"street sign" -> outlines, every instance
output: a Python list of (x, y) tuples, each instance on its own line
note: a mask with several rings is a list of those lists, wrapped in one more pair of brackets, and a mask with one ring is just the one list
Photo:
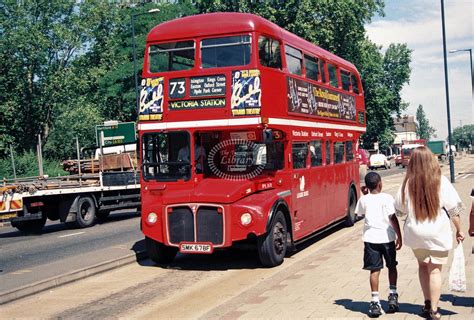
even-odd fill
[(108, 121), (101, 125), (96, 125), (96, 142), (99, 147), (99, 140), (101, 136), (101, 132), (103, 132), (103, 137), (102, 146), (109, 146), (136, 143), (136, 137), (135, 122), (128, 122), (120, 123), (117, 121)]

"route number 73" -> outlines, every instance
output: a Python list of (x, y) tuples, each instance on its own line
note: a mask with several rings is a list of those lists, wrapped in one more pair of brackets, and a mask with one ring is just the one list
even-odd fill
[(185, 80), (184, 78), (180, 78), (178, 79), (171, 79), (169, 83), (169, 97), (174, 99), (175, 98), (181, 98), (185, 97), (186, 91)]

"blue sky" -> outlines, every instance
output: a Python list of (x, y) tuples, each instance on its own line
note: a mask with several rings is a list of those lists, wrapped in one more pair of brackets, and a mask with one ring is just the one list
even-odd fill
[[(409, 48), (413, 50), (411, 67), (412, 71), (410, 82), (402, 89), (402, 98), (411, 105), (404, 113), (414, 115), (419, 104), (423, 105), (425, 112), (439, 139), (445, 139), (447, 135), (447, 118), (444, 74), (441, 17), (441, 0), (385, 0), (385, 17), (377, 17), (366, 27), (368, 37), (373, 41), (386, 49), (390, 43), (407, 43)], [(462, 124), (474, 124), (474, 115), (471, 86), (471, 74), (469, 56), (469, 52), (448, 53), (448, 68), (451, 121), (452, 130)], [(473, 48), (473, 18), (474, 0), (445, 0), (445, 22), (447, 37), (447, 50)]]

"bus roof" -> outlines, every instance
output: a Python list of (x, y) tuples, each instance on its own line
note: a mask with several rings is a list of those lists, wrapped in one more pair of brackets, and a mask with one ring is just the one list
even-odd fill
[(301, 49), (319, 56), (327, 60), (332, 61), (347, 69), (357, 71), (356, 67), (351, 63), (289, 32), (275, 24), (257, 15), (246, 13), (242, 13), (221, 12), (219, 13), (212, 13), (189, 16), (165, 22), (154, 27), (149, 33), (147, 37), (147, 42), (185, 39), (213, 35), (220, 35), (245, 32), (252, 32), (257, 31), (280, 39)]

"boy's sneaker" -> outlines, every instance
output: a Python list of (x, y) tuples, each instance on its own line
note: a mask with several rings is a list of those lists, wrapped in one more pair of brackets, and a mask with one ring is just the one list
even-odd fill
[(398, 298), (398, 294), (394, 293), (390, 293), (388, 297), (388, 313), (393, 313), (398, 312), (399, 308)]
[(383, 312), (380, 303), (375, 301), (371, 301), (369, 305), (369, 311), (368, 313), (369, 317), (374, 318), (376, 318), (383, 314)]

